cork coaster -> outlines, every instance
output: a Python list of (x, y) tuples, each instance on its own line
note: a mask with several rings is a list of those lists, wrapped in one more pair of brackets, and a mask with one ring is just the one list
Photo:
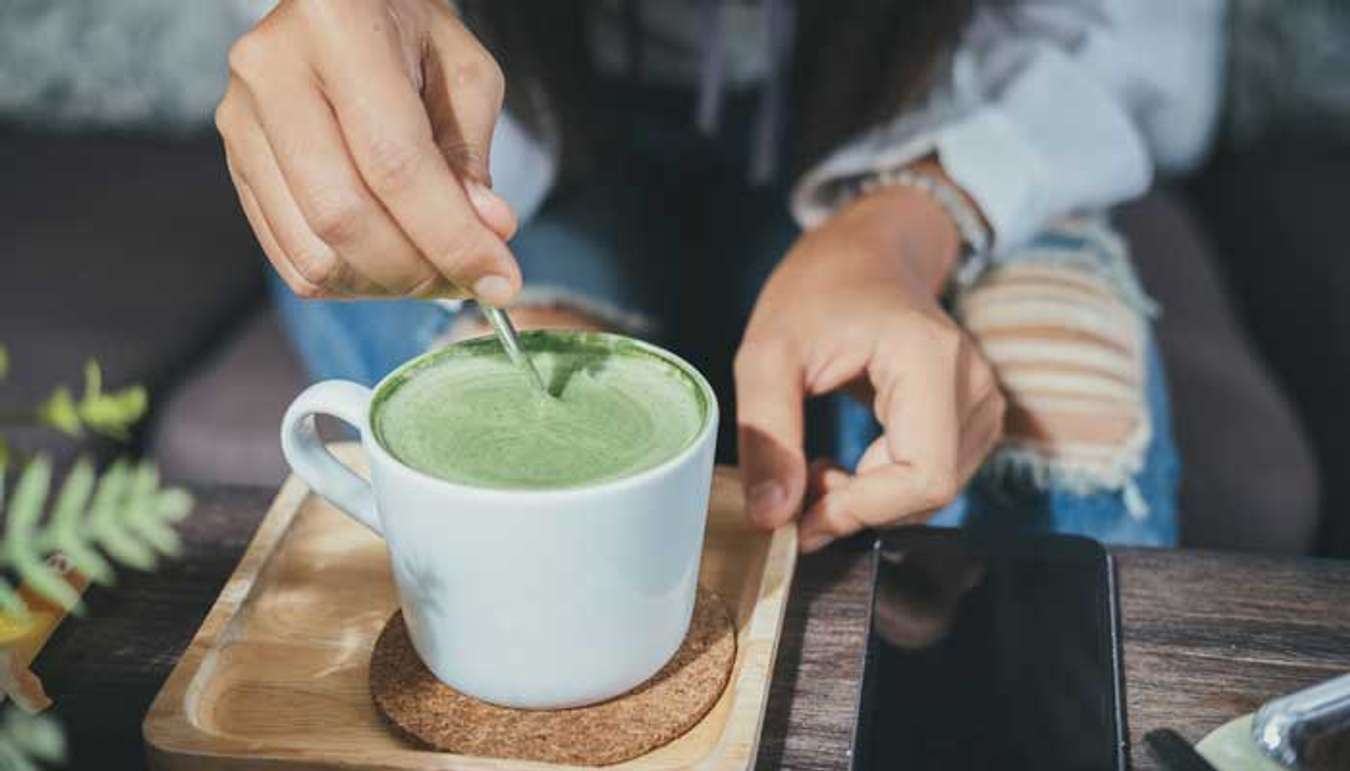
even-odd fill
[(653, 677), (626, 694), (596, 705), (560, 710), (520, 710), (489, 704), (465, 695), (434, 678), (414, 651), (399, 610), (389, 619), (374, 648), (370, 668), (371, 690), (378, 709), (404, 734), (435, 749), (471, 756), (509, 758), (580, 765), (608, 765), (631, 759), (670, 742), (692, 728), (713, 707), (730, 678), (736, 651), (735, 632), (729, 613), (720, 598), (700, 586), (687, 637), (672, 659)]

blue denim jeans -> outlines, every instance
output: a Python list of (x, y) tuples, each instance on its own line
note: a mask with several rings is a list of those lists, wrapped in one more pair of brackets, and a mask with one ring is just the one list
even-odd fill
[[(785, 189), (747, 187), (742, 147), (732, 128), (719, 138), (701, 138), (688, 129), (685, 105), (661, 100), (651, 109), (635, 113), (609, 167), (586, 184), (562, 189), (522, 228), (511, 245), (526, 278), (525, 302), (564, 304), (597, 316), (621, 330), (669, 346), (704, 371), (726, 402), (730, 394), (730, 359), (759, 287), (799, 233), (784, 208)], [(1010, 531), (1076, 533), (1119, 544), (1174, 545), (1177, 541), (1177, 454), (1172, 440), (1166, 386), (1156, 347), (1150, 347), (1147, 370), (1147, 398), (1153, 429), (1144, 464), (1128, 490), (1106, 490), (1086, 494), (1001, 475), (978, 475), (956, 503), (941, 512), (932, 524)], [(456, 313), (424, 301), (301, 301), (274, 277), (271, 288), (284, 325), (314, 378), (342, 377), (371, 385), (400, 363), (428, 349), (445, 334)], [(824, 409), (813, 409), (808, 445), (851, 466), (879, 431), (868, 409), (845, 397), (837, 397)], [(718, 457), (731, 461), (735, 421), (725, 414)], [(726, 123), (733, 127), (742, 122), (731, 108)]]
[[(1038, 486), (1033, 481), (978, 476), (956, 502), (939, 513), (931, 524), (1005, 531), (1074, 533), (1117, 544), (1168, 546), (1177, 544), (1178, 457), (1171, 435), (1167, 389), (1156, 346), (1150, 346), (1147, 368), (1147, 397), (1154, 430), (1143, 467), (1133, 482), (1144, 508), (1125, 506), (1124, 491), (1109, 490), (1087, 493)], [(661, 325), (655, 301), (660, 281), (638, 269), (641, 262), (613, 249), (623, 238), (589, 229), (595, 223), (571, 218), (572, 206), (547, 207), (523, 229), (512, 245), (537, 301), (567, 303), (603, 317), (629, 332), (655, 337), (670, 346), (671, 333)], [(275, 278), (271, 287), (284, 324), (313, 378), (347, 378), (371, 385), (403, 361), (425, 351), (446, 332), (456, 315), (433, 303), (409, 300), (377, 301), (307, 301), (298, 299)], [(849, 469), (880, 430), (867, 407), (850, 398), (834, 398), (831, 425), (814, 427), (828, 436), (818, 444), (833, 447), (833, 456)], [(747, 261), (752, 275), (739, 283), (748, 289), (756, 286), (793, 236), (789, 233), (761, 240), (778, 250)], [(752, 288), (732, 315), (741, 320), (754, 297)], [(733, 341), (740, 335), (739, 327), (726, 329), (725, 337)], [(698, 312), (716, 316), (711, 309), (700, 308)]]

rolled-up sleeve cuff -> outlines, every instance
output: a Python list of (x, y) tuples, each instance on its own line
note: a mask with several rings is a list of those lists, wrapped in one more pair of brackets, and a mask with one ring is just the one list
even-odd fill
[(799, 225), (806, 229), (814, 228), (829, 218), (839, 206), (844, 203), (845, 184), (864, 176), (875, 174), (884, 169), (904, 167), (932, 153), (936, 150), (936, 136), (928, 132), (897, 143), (893, 140), (890, 132), (876, 129), (836, 151), (807, 171), (795, 185), (791, 195), (790, 208)]
[(512, 206), (520, 224), (527, 222), (537, 211), (550, 191), (557, 175), (556, 153), (545, 143), (537, 139), (509, 113), (502, 113), (494, 130), (489, 164), (494, 190)]
[(1028, 242), (1045, 222), (1045, 205), (1036, 197), (1047, 176), (1038, 157), (1019, 135), (1017, 127), (998, 110), (986, 108), (977, 111), (944, 129), (935, 139), (936, 153), (944, 171), (976, 204), (990, 226), (992, 236), (991, 249), (995, 256)]
[(1050, 219), (1081, 210), (1099, 210), (1141, 194), (1150, 184), (1152, 165), (1142, 137), (1112, 93), (1073, 67), (1056, 51), (1042, 51), (998, 100), (975, 107), (961, 114), (929, 115), (923, 123), (901, 120), (878, 128), (839, 149), (802, 178), (793, 194), (792, 209), (802, 227), (815, 227), (846, 201), (850, 180), (912, 163), (934, 153), (945, 171), (979, 207), (992, 229), (992, 256), (1000, 258), (1028, 242)]
[(888, 132), (876, 131), (844, 147), (806, 173), (794, 188), (791, 203), (792, 213), (804, 229), (821, 225), (844, 201), (842, 192), (847, 182), (888, 169), (900, 168), (935, 154), (947, 175), (977, 204), (991, 228), (993, 253), (1004, 252), (1030, 240), (1042, 223), (1036, 198), (1037, 180), (1045, 177), (1037, 156), (1019, 136), (1015, 125), (995, 109), (986, 107), (938, 128), (898, 142)]

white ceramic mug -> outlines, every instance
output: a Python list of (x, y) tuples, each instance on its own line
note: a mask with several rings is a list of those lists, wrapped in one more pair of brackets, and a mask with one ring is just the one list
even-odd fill
[[(519, 708), (560, 708), (602, 701), (631, 689), (657, 672), (683, 643), (695, 598), (714, 457), (718, 409), (713, 391), (696, 369), (669, 353), (640, 341), (630, 341), (688, 374), (704, 396), (704, 425), (688, 447), (660, 465), (614, 481), (554, 490), (505, 490), (454, 483), (414, 470), (393, 457), (372, 431), (372, 408), (404, 371), (436, 352), (405, 363), (372, 390), (350, 381), (330, 380), (311, 385), (292, 402), (282, 423), (282, 449), (292, 469), (318, 494), (386, 539), (403, 612), (415, 650), (436, 677), (462, 692), (492, 703)], [(315, 433), (314, 415), (333, 415), (357, 428), (370, 462), (370, 483), (332, 457)]]

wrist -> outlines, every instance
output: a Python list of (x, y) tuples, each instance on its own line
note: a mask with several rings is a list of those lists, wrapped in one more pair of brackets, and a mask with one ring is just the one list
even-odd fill
[(961, 234), (951, 217), (931, 196), (919, 189), (898, 185), (879, 188), (856, 197), (839, 215), (855, 221), (868, 234), (877, 240), (886, 253), (904, 261), (905, 270), (935, 296), (941, 293), (958, 267), (962, 246)]

